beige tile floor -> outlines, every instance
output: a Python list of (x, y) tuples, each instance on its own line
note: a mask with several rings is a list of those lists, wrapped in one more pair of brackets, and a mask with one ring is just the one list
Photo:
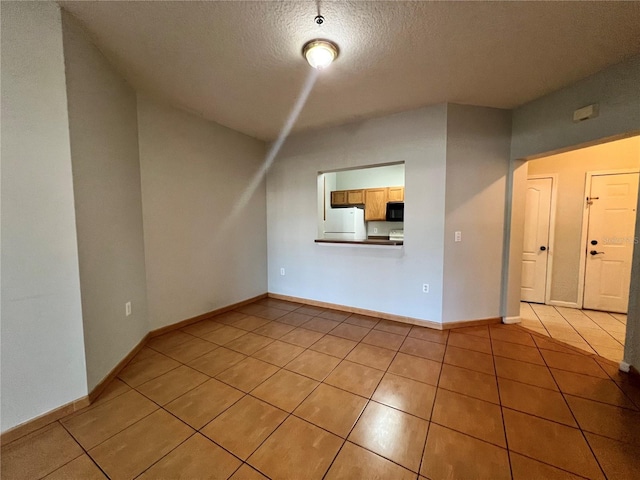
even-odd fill
[(2, 479), (131, 479), (213, 478), (218, 479), (443, 479), (640, 478), (640, 384), (617, 370), (614, 363), (516, 326), (472, 327), (445, 332), (273, 300), (264, 300), (151, 340), (93, 405), (2, 447), (1, 470)]
[(623, 357), (627, 317), (625, 314), (610, 313), (590, 310), (584, 310), (521, 302), (521, 309), (522, 326), (541, 334), (564, 342), (590, 353), (594, 353), (619, 363)]

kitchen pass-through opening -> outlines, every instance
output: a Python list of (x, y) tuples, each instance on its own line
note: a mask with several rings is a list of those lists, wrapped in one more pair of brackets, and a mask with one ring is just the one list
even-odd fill
[(324, 241), (388, 244), (396, 245), (404, 241), (405, 162), (377, 165), (318, 173), (318, 239)]

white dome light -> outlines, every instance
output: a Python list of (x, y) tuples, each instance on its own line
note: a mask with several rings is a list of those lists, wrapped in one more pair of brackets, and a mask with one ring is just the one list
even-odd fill
[(307, 42), (303, 47), (303, 55), (311, 67), (318, 69), (323, 69), (329, 66), (337, 57), (339, 52), (336, 44), (327, 40), (317, 39)]

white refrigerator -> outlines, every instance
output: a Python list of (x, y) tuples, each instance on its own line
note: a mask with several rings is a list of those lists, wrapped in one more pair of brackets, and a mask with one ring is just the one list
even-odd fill
[(324, 239), (335, 240), (360, 241), (367, 238), (364, 217), (364, 210), (356, 207), (348, 208), (332, 208), (327, 210), (326, 215), (326, 219), (324, 223)]

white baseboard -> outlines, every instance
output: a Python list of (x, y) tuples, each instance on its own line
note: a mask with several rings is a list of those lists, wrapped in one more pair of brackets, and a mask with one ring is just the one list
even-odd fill
[(549, 300), (548, 305), (560, 307), (572, 308), (576, 309), (580, 309), (579, 305), (575, 302), (567, 302), (563, 301)]
[(619, 363), (619, 370), (626, 373), (629, 373), (630, 369), (630, 364), (627, 363), (623, 361)]
[(519, 316), (510, 316), (506, 317), (502, 317), (502, 322), (505, 324), (516, 324), (521, 323), (521, 317)]

